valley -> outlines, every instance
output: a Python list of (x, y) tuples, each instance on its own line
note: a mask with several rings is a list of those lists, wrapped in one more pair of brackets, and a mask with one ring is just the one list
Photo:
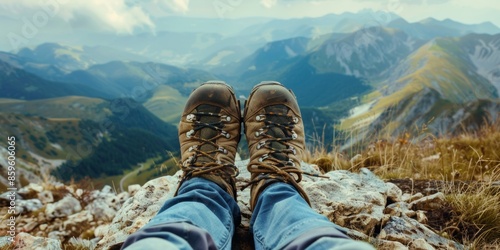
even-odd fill
[(322, 17), (285, 19), (267, 18), (243, 18), (225, 22), (215, 19), (172, 17), (157, 21), (165, 23), (176, 21), (182, 23), (180, 27), (166, 26), (156, 35), (142, 33), (126, 35), (116, 38), (94, 34), (100, 45), (93, 42), (46, 43), (9, 52), (0, 52), (0, 135), (4, 137), (14, 135), (19, 138), (22, 148), (19, 152), (20, 165), (26, 170), (25, 179), (35, 181), (52, 176), (64, 182), (91, 178), (96, 186), (113, 184), (118, 188), (135, 183), (141, 184), (153, 176), (172, 173), (177, 169), (175, 162), (178, 150), (177, 123), (191, 90), (208, 80), (223, 80), (233, 86), (242, 103), (254, 85), (264, 80), (276, 80), (293, 90), (301, 107), (309, 147), (339, 148), (346, 150), (356, 145), (361, 146), (378, 138), (394, 138), (407, 132), (420, 139), (429, 136), (445, 136), (476, 129), (486, 122), (494, 122), (500, 114), (500, 29), (491, 23), (465, 24), (450, 20), (425, 19), (417, 22), (409, 22), (391, 12), (383, 22), (366, 24), (376, 14), (369, 12), (330, 14)]

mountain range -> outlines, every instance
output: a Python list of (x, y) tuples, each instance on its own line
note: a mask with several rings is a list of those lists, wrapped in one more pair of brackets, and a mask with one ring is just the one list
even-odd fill
[(311, 145), (320, 140), (329, 147), (337, 146), (328, 142), (338, 142), (345, 148), (383, 136), (394, 137), (406, 132), (419, 137), (424, 127), (427, 134), (446, 135), (465, 130), (474, 130), (484, 122), (496, 120), (500, 111), (500, 29), (491, 23), (468, 25), (449, 20), (426, 19), (412, 24), (392, 13), (366, 12), (333, 14), (317, 18), (287, 19), (249, 18), (227, 22), (222, 20), (170, 17), (157, 21), (167, 23), (179, 22), (179, 26), (167, 25), (155, 35), (146, 33), (117, 37), (94, 35), (94, 42), (75, 45), (65, 45), (61, 43), (44, 43), (34, 48), (23, 48), (18, 51), (0, 52), (0, 111), (2, 136), (17, 135), (22, 143), (21, 161), (29, 173), (40, 173), (40, 166), (64, 180), (89, 176), (93, 178), (121, 175), (141, 162), (154, 158), (166, 159), (165, 150), (174, 151), (178, 148), (176, 125), (190, 91), (204, 81), (219, 79), (230, 83), (242, 101), (256, 83), (266, 80), (278, 80), (294, 91), (302, 110), (307, 135)]

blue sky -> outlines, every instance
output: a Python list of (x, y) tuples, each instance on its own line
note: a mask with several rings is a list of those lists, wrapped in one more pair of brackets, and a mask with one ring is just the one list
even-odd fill
[[(69, 27), (74, 30), (81, 28), (100, 30), (116, 33), (131, 33), (138, 29), (155, 29), (154, 19), (159, 17), (173, 15), (193, 17), (234, 18), (260, 16), (282, 18), (293, 18), (321, 16), (330, 13), (357, 12), (364, 9), (393, 12), (409, 21), (418, 21), (429, 17), (433, 17), (440, 20), (448, 18), (465, 23), (478, 23), (490, 21), (500, 27), (500, 4), (495, 0), (351, 0), (347, 1), (343, 0), (105, 0), (1, 0), (0, 5), (0, 18), (7, 19), (14, 23), (19, 23), (18, 30), (24, 20), (33, 20), (37, 18), (43, 25), (44, 17), (40, 12), (49, 13), (49, 23), (44, 31), (51, 32), (57, 32), (57, 27)], [(9, 33), (9, 27), (3, 22), (4, 26), (0, 28), (3, 34)]]

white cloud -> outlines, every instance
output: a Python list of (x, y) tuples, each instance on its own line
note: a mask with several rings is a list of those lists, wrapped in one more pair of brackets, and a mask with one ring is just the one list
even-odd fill
[(260, 4), (261, 2), (261, 6), (262, 5), (267, 8), (271, 8), (275, 6), (277, 4), (277, 0), (261, 0)]
[(136, 27), (146, 27), (153, 28), (154, 25), (149, 16), (139, 5), (128, 4), (123, 0), (108, 0), (104, 1), (100, 0), (44, 0), (40, 1), (22, 0), (2, 0), (3, 9), (7, 10), (11, 10), (9, 14), (17, 17), (21, 16), (29, 19), (40, 12), (48, 13), (51, 18), (61, 19), (79, 27), (85, 27), (100, 30), (106, 30), (118, 33), (132, 33)]
[(180, 12), (187, 12), (189, 9), (189, 0), (173, 0), (172, 3), (173, 9)]

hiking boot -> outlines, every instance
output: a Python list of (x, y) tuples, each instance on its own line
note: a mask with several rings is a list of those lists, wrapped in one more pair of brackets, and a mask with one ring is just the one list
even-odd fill
[(187, 102), (179, 124), (179, 137), (182, 159), (181, 168), (184, 172), (179, 187), (185, 181), (194, 177), (201, 177), (212, 181), (220, 186), (236, 199), (235, 177), (239, 174), (234, 162), (237, 146), (240, 139), (240, 132), (241, 114), (239, 102), (236, 98), (232, 88), (223, 82), (211, 81), (203, 84), (192, 92)]
[(248, 142), (250, 154), (250, 161), (247, 168), (251, 175), (250, 185), (251, 189), (250, 208), (253, 210), (260, 194), (269, 184), (276, 182), (282, 182), (290, 184), (295, 187), (304, 199), (309, 203), (309, 199), (305, 192), (298, 184), (302, 178), (300, 167), (302, 156), (305, 149), (304, 132), (302, 119), (298, 104), (295, 95), (289, 90), (277, 82), (263, 82), (254, 87), (245, 105), (245, 109), (243, 117), (246, 137)]

